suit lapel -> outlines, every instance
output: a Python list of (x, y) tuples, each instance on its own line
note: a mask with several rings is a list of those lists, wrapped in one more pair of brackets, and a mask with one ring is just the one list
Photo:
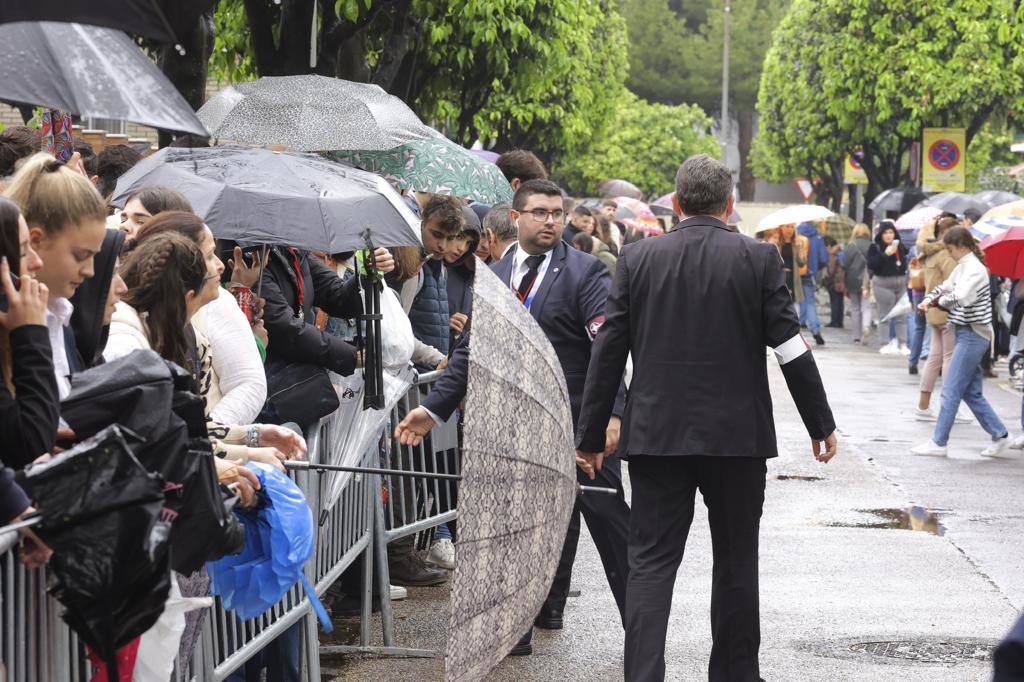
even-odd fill
[(545, 301), (555, 282), (564, 270), (568, 252), (568, 248), (566, 244), (560, 240), (552, 251), (551, 260), (532, 303), (530, 309), (531, 314), (536, 318), (543, 309)]
[(505, 286), (509, 286), (510, 283), (515, 254), (518, 246), (514, 246), (503, 258), (491, 265), (492, 272), (500, 279)]

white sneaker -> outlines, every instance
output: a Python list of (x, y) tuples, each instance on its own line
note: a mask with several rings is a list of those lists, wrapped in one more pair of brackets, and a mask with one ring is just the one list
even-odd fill
[(925, 409), (915, 408), (915, 420), (923, 422), (934, 422), (937, 420), (937, 416), (931, 407)]
[(1020, 450), (1024, 449), (1024, 435), (1021, 435), (1014, 438), (1011, 442), (1008, 447), (1015, 450)]
[(455, 549), (452, 540), (448, 539), (439, 539), (432, 546), (426, 557), (426, 562), (448, 570), (454, 570), (455, 566)]
[(406, 599), (408, 595), (407, 589), (403, 586), (389, 585), (390, 595), (390, 601), (397, 601)]
[(986, 457), (998, 458), (1005, 457), (1004, 452), (1010, 444), (1010, 440), (1008, 436), (1004, 436), (1004, 437), (991, 443), (988, 447), (981, 451), (981, 456)]
[(911, 449), (911, 454), (923, 456), (934, 456), (943, 457), (947, 456), (947, 447), (938, 445), (931, 440), (930, 440), (925, 443), (916, 446)]
[(879, 353), (886, 355), (894, 355), (900, 353), (899, 343), (897, 339), (892, 339), (891, 341), (880, 348)]
[(900, 347), (899, 351), (901, 355), (908, 358), (911, 352), (909, 346), (908, 346), (904, 344)]

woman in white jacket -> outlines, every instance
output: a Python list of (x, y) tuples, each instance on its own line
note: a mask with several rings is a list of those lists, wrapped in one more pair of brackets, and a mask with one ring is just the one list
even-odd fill
[(949, 322), (955, 333), (955, 348), (950, 362), (948, 376), (944, 377), (941, 395), (941, 408), (931, 440), (912, 449), (912, 454), (945, 456), (950, 432), (961, 400), (967, 404), (980, 424), (992, 439), (992, 444), (981, 452), (981, 456), (1000, 457), (1009, 442), (1007, 429), (983, 395), (983, 381), (980, 361), (989, 348), (993, 337), (988, 271), (984, 263), (984, 257), (970, 231), (962, 227), (954, 227), (945, 233), (943, 240), (950, 255), (957, 261), (957, 265), (948, 279), (927, 295), (919, 307), (923, 312), (932, 307), (939, 307), (949, 312)]

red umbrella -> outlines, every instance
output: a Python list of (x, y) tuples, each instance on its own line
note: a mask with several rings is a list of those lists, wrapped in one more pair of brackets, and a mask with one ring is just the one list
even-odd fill
[(984, 251), (986, 264), (993, 274), (1014, 279), (1018, 279), (1024, 276), (1024, 225), (1008, 229), (1000, 234), (988, 237), (980, 243), (980, 248)]

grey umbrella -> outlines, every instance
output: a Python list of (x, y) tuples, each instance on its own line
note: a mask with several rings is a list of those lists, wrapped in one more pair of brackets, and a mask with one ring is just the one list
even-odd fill
[(643, 192), (631, 182), (620, 179), (609, 179), (598, 185), (597, 190), (602, 196), (609, 197), (624, 196), (640, 200), (644, 199)]
[(154, 127), (206, 136), (207, 132), (189, 105), (157, 67), (126, 34), (113, 29), (69, 23), (43, 22), (19, 22), (0, 25), (0, 98), (58, 109), (83, 116), (123, 120)]
[[(542, 330), (510, 290), (483, 264), (478, 262), (474, 281), (472, 338), (469, 361), (459, 513), (458, 561), (452, 582), (450, 631), (446, 652), (446, 678), (452, 681), (480, 680), (500, 662), (532, 624), (550, 588), (575, 499), (576, 488), (573, 428), (567, 388), (558, 358)], [(509, 419), (509, 404), (515, 404), (515, 419)]]
[(419, 245), (419, 223), (400, 195), (378, 176), (314, 155), (235, 146), (205, 148), (165, 148), (143, 160), (120, 178), (114, 193), (114, 203), (120, 206), (131, 193), (146, 185), (164, 185), (182, 192), (218, 238), (231, 239), (247, 244), (284, 244), (303, 249), (337, 253), (365, 248), (361, 233), (370, 227), (376, 246)]
[(239, 83), (222, 91), (199, 110), (198, 116), (215, 138), (256, 145), (280, 145), (300, 151), (357, 150), (389, 150), (411, 141), (437, 137), (438, 133), (424, 124), (403, 101), (389, 94), (378, 86), (315, 75), (266, 77), (253, 82)]
[(990, 208), (1024, 199), (1024, 198), (1012, 192), (1000, 190), (984, 190), (973, 194), (974, 198), (986, 204)]
[(983, 214), (991, 207), (986, 203), (969, 194), (958, 192), (943, 192), (933, 195), (918, 204), (913, 208), (932, 207), (956, 214), (962, 214), (969, 209), (974, 209)]

